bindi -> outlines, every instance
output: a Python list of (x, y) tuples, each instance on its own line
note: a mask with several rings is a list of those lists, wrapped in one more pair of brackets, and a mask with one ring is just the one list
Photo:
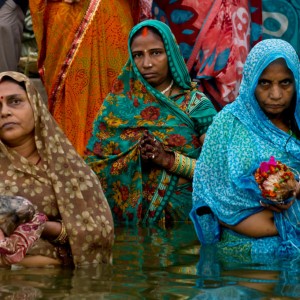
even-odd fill
[(5, 97), (1, 96), (0, 98), (3, 99)]
[(142, 35), (143, 37), (147, 37), (148, 33), (148, 28), (146, 27), (145, 26), (142, 30)]

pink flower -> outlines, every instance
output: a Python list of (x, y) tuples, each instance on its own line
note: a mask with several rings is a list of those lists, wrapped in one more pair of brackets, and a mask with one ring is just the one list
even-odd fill
[(276, 202), (281, 202), (291, 197), (296, 188), (297, 182), (292, 171), (284, 164), (279, 161), (276, 161), (272, 155), (268, 162), (262, 162), (259, 167), (256, 171), (254, 175), (260, 189), (263, 197)]
[(268, 172), (270, 170), (270, 166), (276, 166), (277, 164), (276, 160), (275, 160), (274, 156), (271, 156), (269, 160), (269, 162), (262, 162), (260, 166), (260, 171), (263, 172)]

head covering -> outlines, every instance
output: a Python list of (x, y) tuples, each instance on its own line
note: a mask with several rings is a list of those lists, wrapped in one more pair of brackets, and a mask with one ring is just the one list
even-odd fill
[[(0, 76), (0, 84), (4, 77), (9, 77), (16, 81), (25, 83), (27, 96), (33, 111), (35, 127), (35, 143), (42, 162), (37, 166), (33, 164), (0, 141), (0, 172), (1, 176), (0, 189), (0, 194), (7, 195), (18, 195), (27, 198), (34, 204), (38, 211), (46, 214), (50, 221), (62, 220), (66, 227), (75, 264), (109, 262), (111, 257), (111, 249), (113, 241), (113, 223), (111, 213), (106, 199), (102, 191), (100, 183), (95, 175), (76, 152), (50, 114), (33, 84), (25, 75), (14, 72), (2, 72)], [(40, 255), (51, 256), (52, 245), (48, 243), (46, 248), (41, 250)]]
[[(287, 42), (277, 39), (270, 39), (258, 43), (251, 51), (246, 61), (239, 95), (235, 102), (226, 106), (214, 119), (213, 123), (208, 130), (203, 148), (195, 169), (193, 187), (193, 199), (194, 205), (191, 215), (201, 243), (207, 243), (218, 240), (220, 233), (219, 220), (230, 225), (235, 225), (251, 215), (262, 210), (260, 202), (264, 200), (254, 179), (254, 172), (263, 161), (269, 161), (271, 156), (300, 172), (300, 141), (275, 126), (265, 114), (258, 104), (254, 92), (262, 72), (270, 63), (279, 58), (283, 58), (294, 75), (295, 83), (295, 97), (296, 103), (294, 115), (299, 128), (299, 60), (295, 51)], [(275, 222), (281, 238), (285, 240), (299, 239), (297, 235), (291, 226), (300, 214), (298, 202), (294, 202), (293, 209), (280, 213), (274, 214)], [(208, 206), (214, 215), (204, 213), (203, 208)], [(259, 249), (264, 250), (267, 254), (268, 249)], [(268, 245), (272, 248), (271, 241)]]
[[(299, 144), (295, 139), (290, 139), (288, 135), (273, 124), (265, 114), (259, 105), (254, 94), (259, 78), (264, 70), (269, 64), (277, 59), (282, 58), (285, 60), (288, 67), (292, 72), (295, 80), (296, 100), (296, 107), (294, 113), (295, 120), (300, 129), (300, 91), (299, 72), (300, 68), (299, 59), (295, 50), (288, 42), (278, 39), (268, 39), (260, 42), (252, 48), (246, 60), (243, 71), (243, 76), (238, 97), (232, 105), (229, 105), (223, 110), (231, 113), (235, 116), (250, 130), (254, 132), (262, 138), (268, 140), (277, 147), (281, 148), (283, 151), (286, 146), (287, 151), (292, 152), (299, 157)], [(288, 138), (289, 140), (287, 145)]]
[[(180, 52), (180, 48), (176, 42), (175, 37), (171, 31), (170, 27), (164, 23), (160, 21), (154, 20), (146, 20), (134, 26), (129, 35), (128, 46), (128, 50), (130, 55), (130, 59), (133, 65), (133, 69), (136, 74), (140, 74), (134, 62), (132, 55), (131, 48), (132, 40), (134, 36), (141, 28), (148, 27), (152, 27), (156, 29), (160, 34), (163, 41), (166, 53), (168, 57), (168, 62), (170, 71), (175, 82), (178, 86), (184, 89), (189, 89), (191, 86), (191, 79), (184, 60)], [(149, 89), (153, 90), (154, 96), (158, 96), (160, 93), (153, 88)], [(141, 77), (139, 78), (145, 85), (149, 85), (146, 80)]]
[[(139, 149), (139, 142), (146, 129), (168, 148), (193, 158), (198, 157), (200, 150), (199, 137), (202, 133), (204, 126), (199, 124), (198, 129), (187, 111), (190, 106), (193, 111), (199, 110), (198, 122), (202, 117), (210, 124), (212, 115), (216, 114), (214, 110), (208, 110), (206, 103), (192, 84), (178, 46), (171, 31), (167, 25), (159, 21), (153, 20), (148, 20), (135, 25), (130, 34), (128, 44), (130, 56), (128, 61), (114, 85), (111, 92), (106, 98), (97, 118), (94, 123), (93, 133), (87, 147), (89, 151), (86, 160), (99, 177), (113, 212), (117, 220), (132, 222), (146, 221), (155, 222), (162, 218), (164, 210), (176, 186), (177, 178), (156, 165), (146, 166), (141, 161)], [(176, 84), (181, 90), (175, 102), (174, 98), (166, 96), (154, 88), (146, 81), (138, 70), (131, 53), (130, 46), (136, 32), (143, 27), (149, 27), (157, 29), (163, 41), (168, 59), (169, 70)]]

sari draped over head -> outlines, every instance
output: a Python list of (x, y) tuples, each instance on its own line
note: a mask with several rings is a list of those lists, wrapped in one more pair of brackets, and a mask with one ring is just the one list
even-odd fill
[[(235, 225), (251, 215), (264, 209), (259, 203), (264, 200), (253, 177), (255, 171), (263, 161), (268, 161), (271, 156), (299, 172), (300, 168), (300, 141), (275, 126), (261, 109), (254, 94), (260, 75), (269, 64), (279, 58), (283, 58), (294, 76), (296, 94), (294, 115), (296, 123), (300, 127), (299, 86), (299, 60), (295, 51), (289, 43), (278, 39), (269, 39), (258, 43), (251, 51), (245, 63), (242, 83), (240, 89), (240, 93), (235, 102), (227, 106), (217, 115), (208, 131), (201, 155), (196, 165), (193, 186), (193, 209), (190, 214), (201, 243), (206, 244), (217, 242), (220, 238), (228, 237), (228, 231), (220, 227), (218, 220), (231, 225)], [(236, 234), (234, 239), (240, 249), (247, 244), (251, 249), (252, 253), (257, 252), (275, 252), (281, 254), (288, 254), (292, 251), (300, 251), (300, 233), (299, 229), (300, 211), (298, 200), (289, 209), (281, 213), (274, 213), (275, 224), (279, 232), (279, 236), (257, 239), (252, 239)], [(213, 213), (208, 213), (208, 206)]]
[[(26, 198), (33, 203), (37, 211), (45, 214), (50, 221), (61, 221), (65, 224), (74, 264), (79, 265), (90, 263), (107, 263), (111, 262), (112, 248), (114, 236), (112, 215), (108, 204), (97, 177), (78, 154), (52, 117), (34, 86), (25, 75), (13, 72), (0, 73), (0, 83), (3, 77), (9, 77), (19, 82), (24, 82), (26, 86), (26, 92), (34, 114), (35, 130), (35, 142), (41, 161), (36, 166), (0, 141), (0, 179), (0, 195), (17, 195)], [(48, 256), (54, 258), (59, 258), (58, 251), (54, 245), (44, 239), (39, 239), (27, 254)]]
[[(142, 164), (139, 147), (139, 142), (146, 129), (168, 149), (177, 151), (182, 154), (196, 159), (200, 152), (199, 137), (205, 133), (215, 114), (215, 110), (209, 100), (192, 85), (188, 72), (174, 37), (167, 25), (155, 20), (147, 20), (135, 26), (132, 30), (129, 37), (128, 46), (130, 57), (121, 74), (115, 83), (111, 92), (106, 98), (94, 124), (93, 134), (88, 144), (88, 153), (86, 160), (99, 177), (116, 220), (124, 222), (157, 222), (165, 219), (167, 207), (174, 213), (173, 220), (184, 220), (188, 218), (189, 207), (191, 208), (191, 185), (190, 182), (184, 192), (176, 189), (178, 177), (155, 165)], [(169, 69), (176, 85), (182, 89), (179, 95), (169, 98), (154, 88), (143, 78), (133, 60), (130, 47), (132, 38), (137, 31), (146, 26), (156, 28), (162, 37), (168, 59)], [(172, 199), (177, 196), (176, 200)]]
[(113, 82), (120, 72), (128, 57), (127, 48), (127, 40), (129, 32), (133, 25), (132, 9), (140, 13), (137, 0), (128, 1), (112, 0), (83, 0), (70, 4), (63, 1), (57, 1), (31, 0), (30, 5), (34, 31), (39, 51), (38, 62), (38, 69), (48, 95), (48, 106), (51, 113), (80, 155), (82, 156), (92, 131), (92, 124), (102, 104), (103, 100), (109, 92)]

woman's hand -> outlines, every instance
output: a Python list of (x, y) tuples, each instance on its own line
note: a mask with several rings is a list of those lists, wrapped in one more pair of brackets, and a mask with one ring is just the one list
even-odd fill
[(268, 210), (276, 212), (283, 212), (283, 211), (288, 209), (292, 206), (295, 201), (295, 199), (292, 200), (285, 204), (286, 203), (278, 204), (274, 203), (274, 204), (265, 203), (261, 201), (260, 202), (261, 206)]
[(146, 130), (140, 142), (140, 150), (142, 159), (147, 162), (153, 162), (158, 165), (165, 169), (169, 169), (173, 166), (174, 160), (174, 155), (172, 152), (168, 152), (164, 150), (163, 144), (157, 140), (156, 139), (156, 138), (147, 131)]
[(22, 224), (18, 226), (11, 236), (3, 238), (0, 242), (0, 248), (1, 252), (0, 261), (0, 265), (9, 265), (18, 263), (22, 261), (28, 251), (34, 243), (35, 241), (39, 239), (44, 228), (47, 218), (44, 214), (40, 213), (36, 213), (31, 221)]
[[(293, 199), (290, 201), (286, 203), (278, 204), (275, 201), (274, 204), (265, 203), (262, 201), (260, 201), (261, 206), (267, 209), (268, 210), (275, 212), (279, 212), (279, 213), (290, 208), (296, 200), (296, 199), (300, 199), (300, 185), (297, 181), (295, 190), (292, 195)], [(294, 189), (294, 184), (293, 187)], [(292, 188), (291, 186), (290, 188)]]
[(300, 184), (297, 180), (296, 188), (295, 191), (293, 195), (296, 199), (300, 199)]

